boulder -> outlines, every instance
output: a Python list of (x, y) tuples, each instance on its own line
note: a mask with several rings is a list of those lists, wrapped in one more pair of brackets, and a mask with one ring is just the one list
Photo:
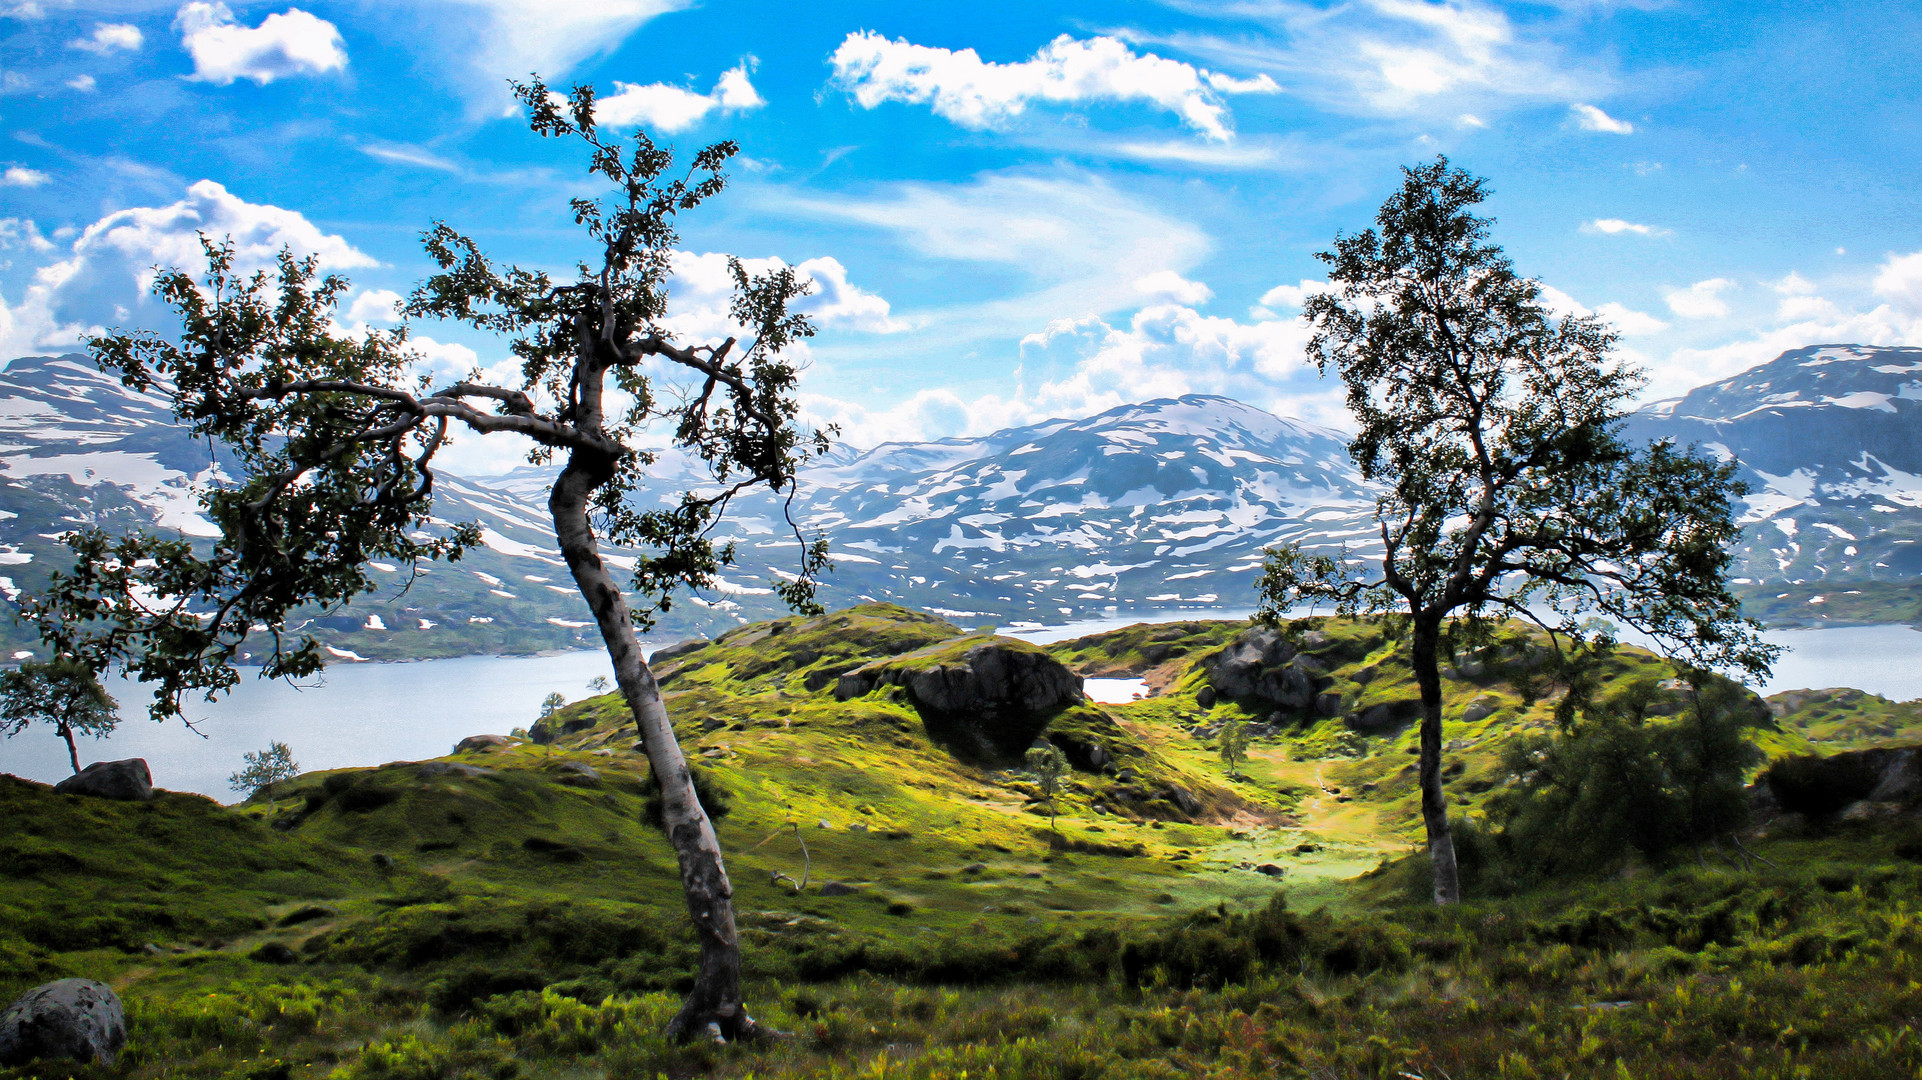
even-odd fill
[(480, 734), (464, 738), (454, 746), (452, 753), (474, 752), (489, 749), (493, 747), (510, 745), (514, 741), (504, 736), (489, 734)]
[(909, 702), (920, 712), (931, 737), (962, 756), (1000, 761), (1016, 759), (1041, 735), (1056, 712), (1083, 700), (1082, 680), (1054, 658), (1029, 643), (997, 638), (977, 643), (947, 643), (869, 664), (838, 677), (835, 698), (848, 701), (886, 685), (901, 686)]
[(144, 759), (132, 758), (117, 761), (97, 762), (89, 765), (80, 772), (56, 784), (56, 792), (125, 801), (150, 801), (154, 793), (150, 771)]
[(581, 762), (563, 762), (555, 769), (557, 782), (568, 786), (589, 788), (601, 786), (601, 780), (599, 772), (591, 766)]
[(1467, 706), (1462, 715), (1461, 720), (1468, 723), (1476, 722), (1490, 716), (1501, 708), (1501, 703), (1499, 699), (1487, 698), (1478, 698)]
[(0, 1066), (20, 1066), (36, 1060), (68, 1059), (87, 1063), (111, 1063), (126, 1042), (127, 1032), (124, 1009), (118, 996), (108, 986), (90, 979), (69, 978), (38, 986), (14, 1001), (0, 1017)]
[(1163, 793), (1164, 797), (1180, 809), (1182, 813), (1192, 816), (1199, 814), (1203, 808), (1203, 804), (1190, 792), (1182, 786), (1170, 783), (1166, 787)]
[(688, 639), (674, 645), (658, 649), (648, 656), (647, 661), (651, 667), (660, 665), (699, 650), (711, 643), (707, 639)]
[(1913, 806), (1922, 800), (1922, 746), (1875, 748), (1822, 757), (1795, 757), (1777, 761), (1762, 774), (1761, 783), (1766, 785), (1774, 803), (1781, 811), (1819, 818), (1837, 814), (1859, 801)]
[(1249, 703), (1262, 703), (1291, 712), (1305, 711), (1315, 705), (1319, 694), (1333, 682), (1322, 663), (1312, 655), (1302, 652), (1275, 627), (1258, 627), (1244, 632), (1222, 649), (1202, 659), (1202, 666), (1209, 685), (1219, 696)]
[(860, 891), (853, 886), (837, 881), (830, 881), (823, 884), (820, 889), (820, 896), (829, 897), (850, 895)]
[(1275, 878), (1282, 878), (1286, 872), (1284, 868), (1272, 862), (1265, 862), (1253, 867), (1256, 872)]
[(1419, 699), (1402, 699), (1372, 705), (1350, 714), (1344, 722), (1350, 729), (1365, 735), (1378, 735), (1398, 730), (1417, 720), (1421, 715), (1422, 706)]

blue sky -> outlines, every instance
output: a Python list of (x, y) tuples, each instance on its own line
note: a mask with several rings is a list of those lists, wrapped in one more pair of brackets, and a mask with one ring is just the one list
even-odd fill
[[(1338, 394), (1303, 364), (1297, 307), (1336, 231), (1364, 228), (1406, 164), (1441, 154), (1492, 180), (1496, 238), (1559, 306), (1602, 312), (1624, 331), (1620, 350), (1650, 373), (1649, 397), (1667, 396), (1818, 340), (1922, 345), (1922, 201), (1918, 200), (1922, 7), (1909, 3), (1503, 5), (1422, 0), (915, 4), (620, 0), (238, 3), (0, 1), (0, 357), (50, 351), (96, 326), (165, 325), (141, 283), (150, 266), (188, 261), (196, 229), (234, 233), (254, 259), (285, 243), (317, 253), (360, 286), (342, 320), (386, 326), (391, 302), (426, 271), (417, 236), (442, 217), (506, 258), (563, 270), (585, 252), (565, 215), (566, 199), (589, 189), (573, 147), (533, 137), (510, 110), (505, 79), (536, 70), (557, 86), (592, 81), (609, 111), (685, 151), (724, 137), (742, 144), (729, 192), (685, 222), (677, 328), (689, 336), (725, 330), (716, 252), (801, 264), (820, 286), (804, 388), (810, 417), (841, 423), (851, 444), (963, 434), (1186, 392), (1225, 393), (1279, 413), (1341, 426)], [(494, 368), (506, 353), (498, 342), (444, 325), (415, 327), (429, 364)], [(513, 465), (512, 449), (462, 446), (462, 467), (479, 473)]]

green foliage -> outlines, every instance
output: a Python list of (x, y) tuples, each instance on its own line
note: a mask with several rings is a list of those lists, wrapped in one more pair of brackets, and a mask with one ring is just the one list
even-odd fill
[(1028, 770), (1034, 774), (1039, 788), (1049, 807), (1050, 827), (1054, 829), (1057, 809), (1055, 801), (1062, 776), (1070, 770), (1069, 762), (1061, 750), (1051, 742), (1044, 742), (1031, 747), (1026, 753), (1024, 760)]
[(265, 751), (243, 753), (244, 769), (230, 776), (229, 783), (232, 790), (252, 795), (263, 792), (270, 792), (273, 784), (296, 777), (300, 771), (291, 754), (291, 749), (284, 743), (273, 740)]
[(1238, 775), (1240, 765), (1246, 755), (1250, 740), (1248, 725), (1245, 721), (1231, 720), (1223, 724), (1218, 737), (1218, 754), (1231, 776)]
[(74, 772), (80, 771), (75, 735), (87, 735), (102, 739), (118, 726), (117, 704), (102, 686), (93, 670), (67, 656), (58, 656), (46, 662), (28, 660), (15, 669), (0, 673), (0, 736), (11, 738), (36, 722), (49, 724), (67, 744)]
[(1552, 737), (1522, 737), (1508, 744), (1502, 768), (1517, 779), (1489, 800), (1494, 866), (1485, 868), (1489, 874), (1528, 880), (1555, 874), (1602, 872), (1616, 867), (1632, 853), (1661, 864), (1679, 851), (1723, 838), (1748, 821), (1743, 776), (1759, 756), (1743, 735), (1756, 720), (1744, 690), (1728, 682), (1699, 676), (1679, 717), (1663, 720), (1649, 715), (1660, 691), (1650, 680), (1639, 681), (1589, 709), (1567, 731)]

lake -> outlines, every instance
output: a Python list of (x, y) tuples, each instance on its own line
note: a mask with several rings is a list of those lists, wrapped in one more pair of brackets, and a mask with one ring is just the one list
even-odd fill
[[(335, 664), (310, 686), (297, 687), (245, 677), (233, 695), (211, 706), (197, 701), (187, 712), (197, 719), (198, 734), (175, 721), (158, 726), (144, 716), (146, 696), (138, 684), (124, 682), (111, 687), (128, 718), (109, 741), (81, 740), (82, 763), (111, 758), (146, 757), (159, 786), (232, 800), (227, 778), (242, 766), (242, 753), (264, 749), (270, 740), (287, 742), (304, 771), (430, 758), (448, 753), (456, 741), (474, 733), (502, 734), (533, 724), (544, 696), (557, 691), (572, 701), (587, 695), (587, 684), (597, 676), (611, 677), (611, 667), (601, 652), (574, 652), (540, 657), (466, 658), (399, 663)], [(1922, 635), (1902, 625), (1769, 632), (1767, 639), (1788, 649), (1762, 692), (1850, 685), (1897, 700), (1922, 699)], [(51, 782), (70, 774), (64, 744), (47, 729), (37, 727), (0, 744), (0, 771)], [(1189, 611), (1117, 617), (1015, 631), (1013, 635), (1044, 644), (1144, 621), (1245, 617), (1245, 612), (1211, 615)], [(1098, 697), (1125, 701), (1138, 689), (1132, 679), (1093, 687)]]

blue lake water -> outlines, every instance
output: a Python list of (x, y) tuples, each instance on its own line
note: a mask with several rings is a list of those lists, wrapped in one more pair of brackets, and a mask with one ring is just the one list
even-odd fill
[[(303, 769), (311, 770), (429, 758), (446, 754), (461, 737), (480, 733), (503, 734), (534, 722), (542, 699), (553, 691), (573, 700), (587, 695), (587, 684), (597, 676), (612, 677), (607, 658), (600, 652), (575, 652), (541, 657), (452, 659), (401, 663), (335, 664), (310, 686), (298, 687), (246, 677), (233, 695), (213, 705), (196, 703), (187, 711), (197, 719), (197, 733), (176, 722), (156, 725), (145, 717), (145, 695), (137, 683), (111, 686), (127, 718), (110, 740), (81, 742), (82, 762), (127, 757), (147, 758), (158, 786), (232, 800), (226, 778), (241, 767), (243, 753), (263, 749), (269, 741), (287, 742)], [(1850, 685), (1897, 700), (1922, 699), (1922, 635), (1904, 625), (1770, 632), (1768, 639), (1788, 648), (1762, 692)], [(70, 774), (64, 745), (49, 730), (36, 728), (0, 743), (0, 771), (51, 782)], [(1018, 636), (1044, 644), (1138, 622), (1245, 616), (1246, 612), (1206, 613), (1187, 611), (1132, 615), (1016, 632)]]

